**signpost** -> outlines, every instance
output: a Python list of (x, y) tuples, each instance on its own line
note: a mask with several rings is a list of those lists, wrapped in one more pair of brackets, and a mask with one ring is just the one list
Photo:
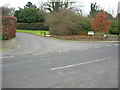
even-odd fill
[(88, 31), (88, 35), (92, 35), (90, 36), (94, 35), (94, 31)]

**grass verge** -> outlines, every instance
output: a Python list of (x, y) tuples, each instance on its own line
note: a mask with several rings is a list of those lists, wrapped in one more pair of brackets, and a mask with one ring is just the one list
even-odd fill
[(1, 33), (0, 34), (0, 41), (4, 41), (4, 40)]
[(41, 36), (45, 36), (45, 34), (49, 34), (49, 31), (45, 31), (41, 30), (43, 31), (39, 30), (19, 30), (21, 29), (15, 31), (19, 32), (28, 33), (39, 35)]

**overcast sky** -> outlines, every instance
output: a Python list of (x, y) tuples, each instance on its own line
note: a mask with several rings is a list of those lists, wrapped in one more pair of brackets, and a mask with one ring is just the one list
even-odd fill
[[(99, 4), (100, 9), (103, 9), (107, 11), (115, 16), (117, 13), (118, 2), (120, 1), (120, 0), (74, 0), (72, 1), (76, 1), (78, 5), (84, 6), (80, 8), (83, 10), (83, 14), (86, 15), (89, 13), (90, 9), (90, 3), (95, 3), (96, 1), (98, 6)], [(20, 7), (23, 8), (21, 7), (25, 6), (25, 4), (29, 1), (36, 5), (39, 3), (37, 2), (44, 2), (49, 0), (0, 0), (0, 6), (2, 6), (6, 4), (10, 4), (11, 7), (15, 7), (17, 10), (19, 6)]]

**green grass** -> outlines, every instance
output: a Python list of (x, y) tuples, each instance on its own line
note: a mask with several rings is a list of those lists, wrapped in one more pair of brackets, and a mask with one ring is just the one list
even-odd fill
[(120, 36), (118, 35), (109, 35), (112, 36)]
[(39, 30), (41, 31), (37, 30), (17, 30), (17, 32), (29, 33), (37, 35), (44, 36), (45, 32), (47, 34), (49, 34), (49, 31), (43, 31)]
[(1, 33), (0, 34), (0, 41), (4, 41), (4, 40)]

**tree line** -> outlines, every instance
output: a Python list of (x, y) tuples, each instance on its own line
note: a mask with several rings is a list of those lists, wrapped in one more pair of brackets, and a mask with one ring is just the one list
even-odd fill
[[(14, 16), (17, 17), (17, 22), (20, 23), (36, 23), (41, 22), (45, 24), (47, 26), (49, 26), (50, 33), (56, 35), (86, 35), (86, 34), (88, 31), (101, 32), (113, 34), (119, 34), (120, 32), (119, 33), (117, 26), (118, 28), (117, 16), (114, 18), (111, 14), (106, 11), (102, 10), (100, 10), (97, 4), (98, 3), (91, 3), (90, 8), (89, 15), (86, 17), (82, 15), (82, 10), (74, 8), (74, 6), (75, 2), (69, 2), (68, 0), (56, 2), (52, 0), (51, 1), (39, 4), (40, 6), (38, 7), (30, 2), (27, 3), (24, 7), (25, 8), (19, 8), (19, 10), (15, 10)], [(13, 14), (13, 8), (1, 7), (3, 10), (3, 15), (9, 15)], [(79, 11), (81, 12), (78, 12)]]

